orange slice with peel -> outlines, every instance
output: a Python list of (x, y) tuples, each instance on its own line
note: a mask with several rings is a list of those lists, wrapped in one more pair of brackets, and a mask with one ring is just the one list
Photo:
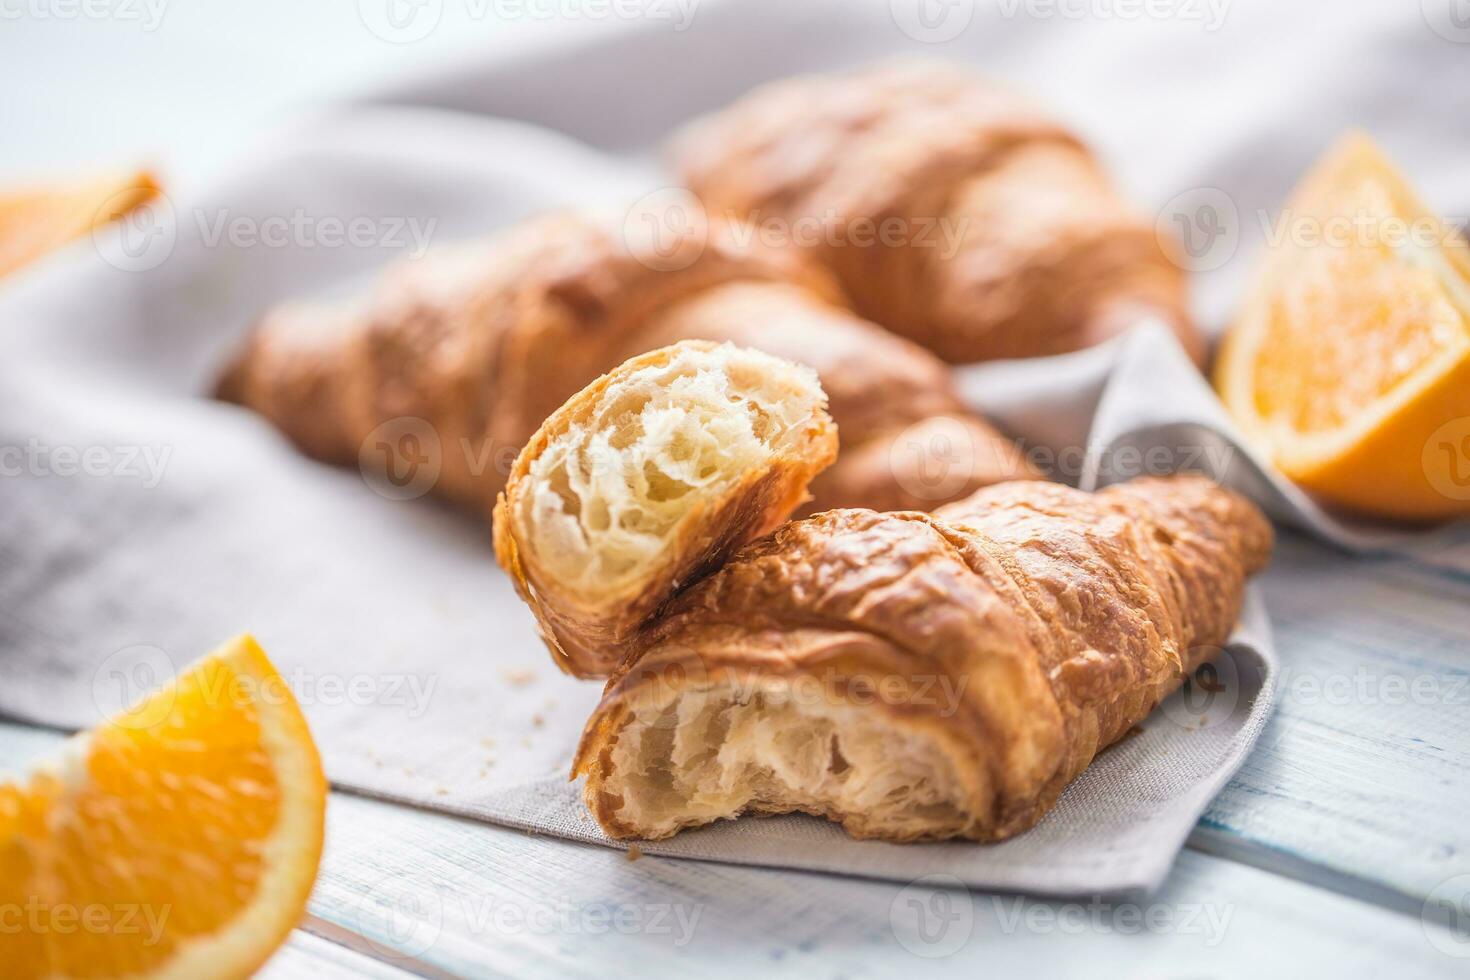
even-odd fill
[(1265, 259), (1239, 318), (1227, 336), (1215, 369), (1216, 388), (1244, 432), (1291, 479), (1330, 505), (1383, 518), (1426, 521), (1470, 513), (1470, 249), (1459, 232), (1426, 209), (1403, 178), (1366, 135), (1353, 132), (1337, 143), (1300, 183), (1275, 226)]
[(114, 175), (71, 185), (33, 188), (0, 194), (0, 277), (5, 275), (103, 224), (123, 216), (156, 196), (161, 188), (150, 173), (141, 171), (124, 175)]
[(68, 742), (60, 757), (16, 782), (0, 782), (0, 937), (5, 977), (240, 977), (249, 975), (284, 941), (303, 913), (321, 854), (326, 787), (316, 748), (294, 697), (255, 641), (246, 635), (225, 645), (132, 708)]

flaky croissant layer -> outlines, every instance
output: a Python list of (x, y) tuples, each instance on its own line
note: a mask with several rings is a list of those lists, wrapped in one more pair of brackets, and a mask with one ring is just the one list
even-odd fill
[(808, 812), (838, 821), (854, 836), (903, 840), (949, 838), (1002, 839), (1033, 826), (1100, 750), (1118, 739), (1225, 643), (1238, 616), (1246, 580), (1268, 560), (1273, 534), (1251, 503), (1201, 477), (1142, 479), (1092, 494), (1042, 482), (1003, 483), (928, 515), (841, 509), (787, 524), (678, 598), (641, 636), (588, 724), (575, 763), (590, 808), (610, 836), (655, 838), (745, 812)]
[(826, 398), (812, 370), (754, 351), (702, 341), (685, 341), (634, 357), (586, 388), (546, 420), (519, 456), (494, 513), (496, 557), (536, 616), (539, 630), (560, 669), (579, 676), (607, 677), (621, 657), (622, 647), (676, 590), (783, 522), (806, 496), (808, 484), (836, 456), (837, 434), (826, 411)]

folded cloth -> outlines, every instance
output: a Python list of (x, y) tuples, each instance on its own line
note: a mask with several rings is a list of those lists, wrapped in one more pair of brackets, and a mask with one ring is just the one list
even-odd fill
[[(769, 3), (712, 4), (683, 32), (653, 20), (588, 47), (461, 69), (396, 92), (378, 94), (286, 132), (205, 192), (175, 195), (146, 220), (114, 226), (5, 283), (0, 309), (0, 714), (61, 727), (86, 726), (239, 629), (255, 631), (304, 705), (336, 786), (576, 839), (605, 842), (565, 778), (577, 736), (600, 692), (555, 673), (507, 579), (493, 566), (488, 526), (421, 496), (423, 482), (391, 486), (303, 458), (257, 416), (206, 397), (216, 372), (261, 310), (288, 297), (343, 290), (387, 260), (497, 228), (542, 208), (572, 204), (618, 209), (671, 181), (651, 163), (654, 139), (762, 78), (900, 51), (996, 58), (1001, 67), (1055, 96), (1067, 67), (1133, 87), (1105, 146), (1145, 163), (1129, 184), (1172, 192), (1204, 181), (1230, 187), (1242, 205), (1272, 206), (1325, 139), (1341, 117), (1300, 100), (1250, 100), (1234, 51), (1251, 41), (1249, 10), (1196, 40), (1223, 72), (1181, 87), (1143, 84), (1139, 64), (1173, 72), (1197, 63), (1181, 30), (1068, 23), (1053, 46), (1027, 17), (1006, 19), (939, 45), (912, 39), (893, 5), (864, 8)], [(656, 853), (908, 880), (941, 871), (971, 886), (1059, 894), (1115, 893), (1156, 887), (1202, 810), (1247, 754), (1270, 709), (1275, 660), (1260, 598), (1252, 595), (1237, 639), (1221, 658), (1213, 681), (1176, 694), (1133, 736), (1103, 754), (1035, 830), (1002, 845), (857, 843), (814, 818), (749, 819), (692, 832), (644, 849)], [(1452, 555), (1455, 531), (1414, 538), (1330, 518), (1241, 446), (1211, 393), (1166, 335), (1146, 323), (1106, 347), (1043, 361), (964, 368), (962, 385), (973, 400), (1083, 487), (1125, 478), (1141, 467), (1203, 467), (1253, 496), (1280, 518), (1349, 548), (1422, 548)], [(1444, 38), (1394, 23), (1414, 86), (1445, 64)], [(1339, 13), (1302, 36), (1319, 53), (1323, 33), (1349, 49), (1384, 28), (1372, 15)], [(1391, 100), (1376, 83), (1334, 95), (1393, 130), (1415, 91)], [(1263, 90), (1300, 74), (1300, 51), (1252, 51)], [(1117, 58), (1082, 57), (1077, 33), (1115, 43)], [(1172, 136), (1203, 112), (1214, 124), (1190, 130), (1187, 153)], [(1085, 117), (1107, 134), (1105, 105)], [(808, 43), (820, 7), (824, 44)], [(1080, 86), (1074, 111), (1097, 92)]]
[(1432, 554), (1469, 531), (1464, 523), (1428, 530), (1370, 522), (1327, 510), (1284, 476), (1246, 442), (1206, 379), (1195, 369), (1167, 325), (1142, 321), (1126, 334), (1094, 348), (1056, 357), (963, 366), (956, 371), (962, 396), (1006, 430), (1025, 435), (1031, 458), (1052, 477), (1091, 489), (1143, 475), (1198, 469), (1252, 498), (1275, 519), (1352, 552)]

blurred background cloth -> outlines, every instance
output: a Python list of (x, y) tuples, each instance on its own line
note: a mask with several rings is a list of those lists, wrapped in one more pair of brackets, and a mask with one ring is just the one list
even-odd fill
[(1213, 188), (1224, 191), (1239, 213), (1221, 215), (1221, 230), (1197, 276), (1196, 305), (1207, 327), (1219, 328), (1263, 238), (1263, 224), (1313, 158), (1344, 128), (1364, 126), (1401, 162), (1433, 208), (1463, 221), (1469, 215), (1470, 5), (1466, 0), (1402, 0), (1331, 6), (1250, 0), (341, 0), (327, 5), (265, 0), (245, 6), (217, 0), (102, 0), (103, 17), (65, 16), (66, 0), (15, 0), (1, 7), (0, 58), (8, 85), (0, 116), (6, 137), (0, 181), (156, 161), (178, 191), (197, 189), (287, 119), (364, 90), (383, 92), (382, 101), (447, 106), (550, 125), (599, 149), (650, 151), (670, 120), (718, 107), (759, 81), (901, 53), (966, 61), (1035, 95), (1094, 144), (1129, 196), (1153, 212), (1190, 204), (1175, 198)]

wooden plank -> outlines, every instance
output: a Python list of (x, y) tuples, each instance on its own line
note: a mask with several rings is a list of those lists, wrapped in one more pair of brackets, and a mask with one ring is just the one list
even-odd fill
[(368, 980), (406, 980), (413, 974), (299, 929), (256, 975), (259, 980), (352, 980), (359, 977)]
[(67, 736), (54, 731), (0, 720), (0, 777), (8, 770), (21, 770), (54, 751)]
[(1208, 809), (1190, 845), (1411, 911), (1417, 909), (1437, 884), (1470, 870), (1470, 724), (1470, 576), (1404, 559), (1355, 560), (1299, 537), (1284, 536), (1263, 583), (1283, 668), (1276, 713), (1246, 764)]
[[(963, 892), (938, 881), (905, 888), (898, 884), (649, 857), (630, 862), (622, 853), (524, 833), (334, 792), (329, 810), (328, 843), (305, 929), (331, 940), (326, 946), (297, 935), (270, 969), (302, 973), (309, 954), (336, 959), (319, 973), (362, 958), (420, 975), (523, 975), (536, 971), (573, 975), (644, 977), (688, 973), (727, 975), (756, 971), (881, 976), (917, 966), (956, 975), (996, 971), (1075, 972), (1104, 963), (1121, 973), (1188, 973), (1208, 962), (1211, 975), (1249, 971), (1267, 976), (1386, 970), (1423, 976), (1456, 975), (1463, 963), (1440, 951), (1455, 948), (1454, 935), (1439, 923), (1389, 912), (1251, 867), (1186, 851), (1161, 893), (1130, 903), (1058, 903)], [(55, 733), (0, 724), (0, 767), (24, 765), (60, 742)]]
[(1441, 952), (1435, 941), (1454, 948), (1447, 929), (1243, 865), (1186, 850), (1162, 892), (1133, 903), (1062, 903), (855, 879), (642, 856), (631, 862), (621, 853), (339, 794), (332, 801), (328, 852), (312, 903), (313, 916), (374, 939), (390, 963), (398, 956), (461, 976), (490, 973), (636, 978), (687, 975), (736, 976), (772, 972), (876, 977), (919, 968), (945, 975), (1072, 975), (1104, 965), (1116, 975), (1369, 975), (1462, 976), (1464, 963)]

